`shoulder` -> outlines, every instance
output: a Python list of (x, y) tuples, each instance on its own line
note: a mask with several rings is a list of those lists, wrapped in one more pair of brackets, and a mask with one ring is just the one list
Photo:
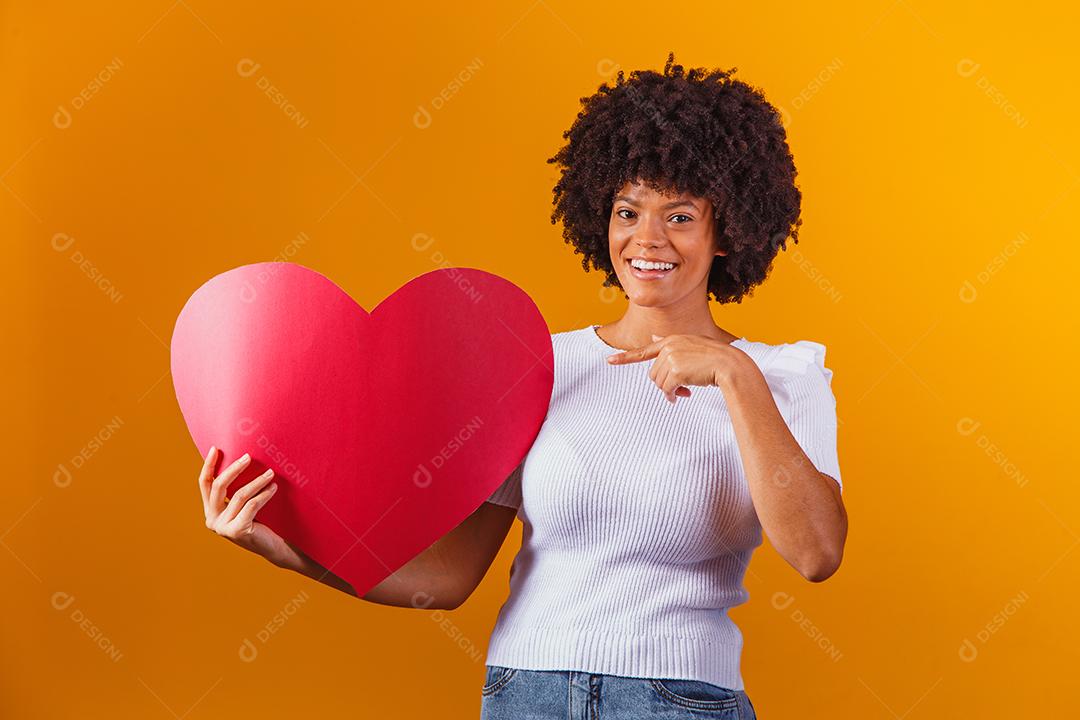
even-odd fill
[(595, 332), (590, 324), (584, 327), (572, 329), (556, 332), (551, 334), (552, 347), (555, 352), (573, 347), (582, 347), (591, 346), (595, 341), (594, 337), (590, 337), (587, 333), (592, 333), (595, 337)]
[(572, 364), (577, 360), (588, 356), (594, 348), (585, 334), (586, 330), (592, 332), (591, 325), (584, 328), (573, 329), (550, 333), (553, 360), (556, 368), (566, 368), (568, 362)]
[(574, 329), (556, 332), (551, 334), (551, 337), (553, 344), (557, 342), (561, 343), (573, 341), (579, 338), (587, 328), (577, 328), (579, 329)]
[(799, 378), (823, 378), (826, 385), (831, 384), (832, 370), (825, 365), (827, 346), (820, 342), (806, 339), (802, 339), (787, 343), (773, 344), (755, 341), (742, 341), (741, 346), (757, 363), (765, 375), (776, 379), (787, 380)]

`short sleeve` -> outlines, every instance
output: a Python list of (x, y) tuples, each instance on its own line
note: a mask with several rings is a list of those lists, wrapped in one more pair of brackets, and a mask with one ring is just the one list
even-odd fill
[(838, 461), (836, 400), (831, 387), (832, 371), (824, 365), (826, 346), (806, 339), (783, 345), (769, 367), (770, 380), (779, 409), (795, 439), (818, 471), (832, 477), (842, 489), (843, 485)]
[(522, 496), (521, 489), (521, 483), (524, 460), (496, 489), (486, 501), (487, 502), (503, 506), (515, 508), (520, 508)]

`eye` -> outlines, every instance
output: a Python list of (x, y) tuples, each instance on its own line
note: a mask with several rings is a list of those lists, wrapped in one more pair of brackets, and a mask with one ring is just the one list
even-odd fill
[(631, 213), (633, 213), (633, 211), (627, 208), (620, 208), (620, 209), (616, 211), (616, 215), (623, 218), (624, 219), (631, 219), (623, 215), (620, 214), (624, 212)]
[[(674, 218), (672, 219), (679, 217), (683, 217), (687, 218), (687, 221), (691, 221), (694, 219), (690, 216), (685, 214), (677, 214), (671, 217)], [(679, 224), (685, 224), (683, 223), (676, 223)]]

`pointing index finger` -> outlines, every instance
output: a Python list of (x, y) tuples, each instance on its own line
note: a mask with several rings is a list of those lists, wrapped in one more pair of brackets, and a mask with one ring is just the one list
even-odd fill
[(612, 364), (623, 364), (633, 362), (638, 362), (656, 357), (661, 349), (662, 341), (657, 341), (641, 347), (623, 351), (607, 356), (608, 362)]

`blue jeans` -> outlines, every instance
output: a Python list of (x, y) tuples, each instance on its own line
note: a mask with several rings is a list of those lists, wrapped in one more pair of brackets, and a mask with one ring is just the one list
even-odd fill
[(638, 678), (574, 671), (530, 670), (487, 665), (485, 683), (482, 689), (481, 720), (637, 720), (646, 718), (664, 720), (756, 720), (756, 713), (745, 691), (725, 688), (698, 680)]

